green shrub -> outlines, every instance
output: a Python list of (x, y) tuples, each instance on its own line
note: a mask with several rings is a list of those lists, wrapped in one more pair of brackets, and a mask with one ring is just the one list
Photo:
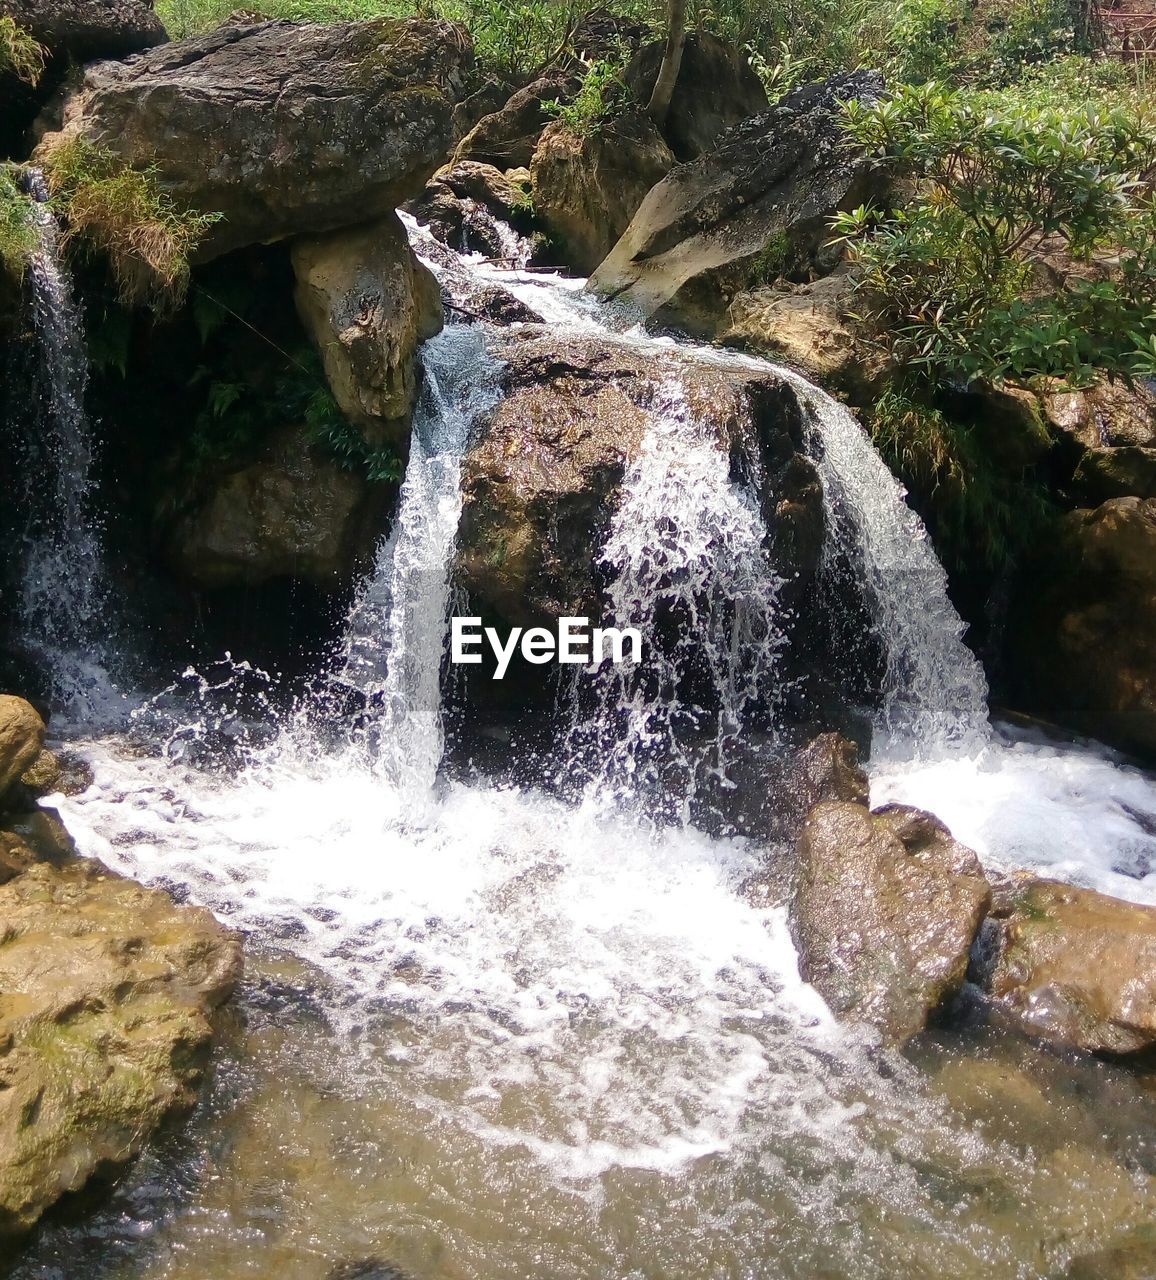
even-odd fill
[(18, 280), (22, 278), (30, 256), (38, 246), (38, 236), (33, 217), (32, 201), (19, 189), (14, 166), (0, 164), (0, 267), (10, 276)]
[(44, 70), (47, 56), (46, 50), (10, 16), (0, 16), (0, 73), (8, 73), (31, 85), (37, 84)]
[(543, 103), (543, 109), (556, 117), (573, 132), (583, 137), (588, 136), (619, 110), (630, 95), (623, 80), (624, 61), (599, 60), (593, 63), (585, 73), (580, 90), (572, 102), (565, 104), (556, 100)]
[(66, 243), (79, 241), (89, 250), (107, 257), (122, 301), (129, 305), (149, 304), (159, 308), (177, 304), (183, 299), (189, 280), (189, 257), (211, 225), (220, 219), (221, 214), (192, 212), (180, 206), (161, 187), (156, 167), (140, 170), (127, 166), (114, 152), (73, 136), (55, 146), (45, 161), (52, 198), (66, 220)]
[[(895, 359), (934, 378), (1029, 379), (1051, 375), (1081, 386), (1095, 380), (1099, 371), (1128, 375), (1135, 371), (1142, 338), (1156, 328), (1156, 216), (1151, 180), (1156, 158), (1156, 116), (1142, 110), (1111, 109), (1094, 102), (1061, 108), (1023, 92), (968, 94), (950, 92), (934, 84), (900, 89), (893, 98), (871, 108), (849, 103), (844, 117), (852, 142), (916, 179), (919, 193), (905, 210), (880, 216), (862, 208), (838, 216), (834, 225), (858, 262), (858, 284), (881, 322), (893, 333)], [(1033, 273), (1034, 264), (1061, 252), (1074, 268), (1063, 287), (1041, 288)], [(1098, 255), (1111, 264), (1079, 272)]]

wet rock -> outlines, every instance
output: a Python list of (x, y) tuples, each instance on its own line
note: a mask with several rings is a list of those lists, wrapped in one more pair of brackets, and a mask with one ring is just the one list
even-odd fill
[(164, 42), (168, 35), (149, 0), (0, 0), (0, 17), (10, 17), (48, 51), (79, 64), (102, 58), (113, 59), (122, 58)]
[(578, 274), (588, 275), (599, 265), (624, 231), (650, 189), (665, 176), (675, 162), (673, 153), (644, 112), (634, 111), (607, 122), (595, 132), (582, 136), (559, 121), (545, 129), (532, 160), (531, 171), (535, 212), (550, 233), (553, 252)]
[(1156, 622), (1156, 499), (1115, 498), (1092, 510), (1077, 510), (1064, 517), (1019, 575), (1008, 620), (1005, 656), (1009, 689), (1021, 706), (1124, 749), (1156, 760)]
[(56, 810), (43, 807), (33, 807), (26, 811), (0, 819), (0, 883), (6, 883), (37, 863), (62, 866), (75, 856), (76, 848)]
[(1156, 448), (1132, 445), (1101, 449), (1092, 449), (1085, 453), (1077, 466), (1073, 479), (1073, 488), (1078, 501), (1095, 505), (1117, 497), (1135, 496), (1149, 499), (1156, 498)]
[(525, 195), (504, 174), (491, 165), (466, 160), (445, 167), (436, 173), (419, 197), (407, 204), (406, 211), (412, 215), (443, 243), (459, 253), (479, 253), (492, 258), (502, 258), (509, 250), (510, 233), (508, 227)]
[[(222, 26), (205, 35), (167, 44), (123, 63), (102, 62), (86, 67), (81, 85), (67, 98), (63, 134), (78, 134), (112, 149), (131, 165), (157, 165), (162, 182), (180, 202), (198, 210), (223, 214), (198, 251), (201, 261), (245, 245), (296, 235), (318, 233), (383, 217), (418, 192), (452, 146), (451, 110), (472, 55), (464, 29), (447, 22), (381, 20), (303, 26), (281, 21)], [(58, 135), (48, 135), (40, 146), (48, 154)]]
[(958, 992), (967, 974), (969, 950), (991, 899), (991, 889), (974, 854), (953, 839), (946, 827), (931, 815), (905, 806), (889, 805), (873, 813), (857, 802), (827, 802), (816, 805), (806, 820), (797, 847), (797, 877), (790, 905), (790, 924), (799, 950), (800, 974), (817, 989), (838, 1017), (876, 1025), (889, 1043), (901, 1043), (926, 1026), (929, 1018)]
[(833, 393), (844, 396), (853, 405), (865, 409), (878, 398), (888, 371), (888, 358), (852, 314), (856, 308), (850, 275), (841, 271), (807, 284), (756, 289), (738, 294), (731, 305), (721, 340), (726, 344), (753, 351), (790, 364)]
[(0, 988), (5, 994), (0, 1014), (0, 1240), (25, 1233), (51, 1204), (95, 1175), (107, 1176), (131, 1160), (163, 1121), (192, 1107), (211, 1041), (210, 1013), (233, 993), (241, 968), (239, 941), (204, 911), (175, 907), (165, 894), (116, 877), (94, 862), (68, 858), (54, 865), (37, 862), (0, 887)]
[(1069, 436), (1088, 449), (1108, 447), (1156, 445), (1156, 390), (1149, 381), (1142, 380), (1131, 386), (1118, 382), (1102, 382), (1093, 388), (1073, 391), (1060, 387), (1042, 390), (1040, 398), (1046, 421), (1055, 434)]
[(415, 258), (400, 220), (393, 213), (378, 223), (295, 241), (290, 251), (296, 280), (295, 298), (300, 317), (320, 352), (329, 384), (343, 413), (362, 428), (370, 444), (392, 443), (403, 451), (409, 439), (409, 416), (419, 391), (416, 353), (420, 342), (439, 332), (442, 326), (441, 289), (430, 271)]
[(1057, 882), (1027, 878), (1013, 882), (998, 893), (985, 941), (991, 952), (985, 983), (997, 1008), (1027, 1034), (1090, 1052), (1120, 1054), (1139, 1053), (1156, 1043), (1156, 910)]
[(4, 806), (4, 796), (20, 781), (23, 774), (34, 765), (43, 750), (46, 728), (43, 720), (30, 703), (14, 695), (0, 694), (0, 811)]
[(327, 1280), (411, 1280), (407, 1274), (390, 1263), (374, 1258), (348, 1261), (337, 1264), (328, 1273)]
[[(662, 133), (680, 162), (692, 160), (707, 153), (726, 129), (768, 108), (767, 93), (743, 50), (702, 30), (687, 35), (678, 75)], [(664, 42), (651, 42), (639, 50), (628, 65), (623, 78), (638, 103), (647, 103), (656, 81), (665, 46)]]
[(503, 170), (519, 166), (529, 166), (542, 132), (554, 117), (545, 104), (556, 101), (567, 102), (573, 99), (581, 85), (581, 77), (569, 68), (553, 67), (527, 86), (517, 91), (496, 111), (482, 118), (458, 145), (454, 153), (454, 163), (470, 160), (486, 163)]
[(1136, 1228), (1126, 1233), (1123, 1239), (1099, 1249), (1081, 1254), (1072, 1261), (1063, 1275), (1063, 1280), (1150, 1280), (1156, 1273), (1156, 1228), (1149, 1225)]
[(685, 386), (690, 411), (717, 433), (737, 476), (754, 474), (753, 458), (761, 460), (772, 557), (796, 584), (805, 583), (815, 571), (822, 544), (822, 496), (813, 466), (802, 456), (803, 418), (790, 387), (771, 373), (718, 367), (672, 351), (661, 370), (637, 348), (601, 338), (561, 340), (534, 326), (509, 337), (498, 353), (504, 362), (502, 402), (480, 427), (463, 463), (463, 511), (458, 540), (457, 579), (478, 606), (517, 626), (552, 623), (562, 616), (601, 617), (601, 571), (596, 562), (626, 469), (640, 447), (663, 381), (675, 370)]
[(216, 478), (204, 500), (177, 522), (170, 540), (170, 556), (176, 568), (190, 580), (206, 588), (261, 583), (281, 578), (307, 580), (330, 592), (347, 587), (370, 554), (386, 522), (386, 512), (393, 485), (372, 482), (316, 454), (303, 427), (286, 428), (274, 437), (260, 460)]
[(662, 310), (662, 316), (678, 322), (688, 318), (698, 331), (716, 326), (736, 293), (746, 286), (761, 255), (772, 254), (777, 262), (801, 271), (813, 265), (830, 270), (840, 256), (824, 250), (833, 212), (868, 201), (882, 182), (873, 166), (846, 148), (837, 118), (841, 102), (854, 98), (873, 102), (882, 92), (882, 78), (875, 72), (853, 72), (791, 91), (773, 109), (736, 125), (721, 136), (708, 154), (672, 170), (647, 196), (624, 235), (592, 277), (591, 287), (603, 295), (626, 298), (648, 316)]
[(20, 781), (25, 790), (37, 797), (49, 794), (57, 789), (62, 777), (61, 766), (55, 754), (45, 748), (21, 776)]

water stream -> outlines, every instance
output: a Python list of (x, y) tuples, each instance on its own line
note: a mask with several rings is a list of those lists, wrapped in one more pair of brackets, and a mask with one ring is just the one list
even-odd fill
[[(352, 689), (365, 703), (355, 730), (337, 742), (317, 729), (329, 702), (303, 706), (233, 774), (200, 768), (181, 752), (142, 751), (115, 733), (79, 743), (96, 770), (93, 787), (60, 806), (82, 849), (121, 871), (176, 888), (248, 933), (250, 976), (209, 1100), (186, 1135), (147, 1157), (93, 1221), (50, 1229), (14, 1274), (22, 1280), (384, 1279), (393, 1265), (419, 1280), (1061, 1276), (1071, 1256), (1099, 1248), (1156, 1213), (1156, 1128), (1131, 1076), (1103, 1064), (1071, 1064), (1037, 1053), (1027, 1065), (1050, 1080), (1045, 1097), (1022, 1072), (1029, 1049), (993, 1041), (972, 1045), (967, 1064), (930, 1041), (916, 1063), (881, 1051), (867, 1032), (838, 1026), (798, 972), (782, 909), (753, 906), (738, 890), (767, 852), (739, 838), (712, 838), (684, 820), (655, 822), (647, 787), (620, 785), (689, 714), (713, 737), (720, 770), (752, 707), (772, 697), (784, 639), (758, 504), (695, 422), (675, 381), (663, 381), (605, 547), (613, 616), (642, 623), (672, 601), (690, 607), (717, 699), (709, 714), (684, 706), (677, 651), (645, 683), (592, 673), (593, 719), (559, 748), (577, 758), (595, 743), (608, 766), (577, 799), (481, 777), (444, 777), (441, 673), (462, 448), (497, 388), (483, 328), (453, 324), (425, 348), (426, 385), (396, 524), (359, 596), (325, 686)], [(988, 731), (983, 682), (924, 531), (852, 417), (796, 378), (808, 406), (833, 539), (862, 566), (888, 671), (877, 717), (876, 791), (933, 807), (991, 863), (1046, 866), (1138, 899), (1156, 901), (1156, 786), (1101, 752)], [(457, 269), (508, 288), (557, 328), (639, 345), (662, 364), (671, 342), (647, 337), (561, 281), (467, 262)], [(697, 359), (746, 360), (703, 349)]]

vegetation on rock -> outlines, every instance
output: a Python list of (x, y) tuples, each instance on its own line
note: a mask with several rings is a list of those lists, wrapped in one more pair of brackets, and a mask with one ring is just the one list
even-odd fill
[(14, 166), (0, 165), (0, 270), (19, 280), (23, 275), (29, 257), (36, 247), (37, 235), (32, 216), (31, 200), (19, 189)]
[(43, 74), (47, 55), (43, 46), (9, 16), (0, 16), (0, 75), (7, 73), (30, 85), (36, 85)]

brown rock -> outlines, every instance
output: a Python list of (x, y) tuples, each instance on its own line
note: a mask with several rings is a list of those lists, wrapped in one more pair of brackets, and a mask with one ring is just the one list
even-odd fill
[(12, 695), (0, 694), (0, 809), (3, 809), (3, 798), (37, 759), (43, 750), (46, 728), (42, 719), (32, 706), (23, 699)]
[(541, 134), (555, 116), (544, 105), (554, 101), (569, 102), (581, 86), (581, 78), (571, 70), (557, 67), (548, 70), (541, 77), (512, 95), (500, 109), (482, 118), (458, 145), (453, 161), (473, 160), (487, 163), (503, 170), (518, 166), (529, 166)]
[(967, 972), (970, 947), (991, 900), (991, 889), (974, 854), (953, 839), (946, 827), (930, 814), (903, 806), (887, 806), (873, 813), (860, 803), (819, 803), (807, 818), (798, 845), (798, 875), (790, 907), (791, 926), (799, 950), (800, 974), (814, 985), (838, 1017), (875, 1024), (888, 1042), (901, 1043), (924, 1027), (931, 1015), (960, 990)]
[(1079, 501), (1090, 504), (1096, 504), (1118, 497), (1135, 496), (1148, 499), (1156, 498), (1156, 448), (1131, 445), (1112, 448), (1090, 449), (1084, 454), (1077, 466), (1073, 479), (1073, 489)]
[(1045, 880), (1027, 880), (1002, 893), (993, 914), (995, 958), (988, 983), (993, 1000), (1025, 1033), (1091, 1052), (1133, 1054), (1156, 1044), (1156, 909), (1132, 904), (1089, 890)]
[(37, 863), (46, 863), (56, 866), (63, 865), (76, 856), (76, 848), (56, 810), (42, 807), (36, 807), (18, 815), (7, 815), (0, 823), (0, 883), (5, 883)]
[(64, 55), (78, 65), (100, 58), (121, 58), (166, 41), (167, 35), (149, 0), (0, 0), (0, 17), (10, 17), (25, 31), (52, 53)]
[(392, 213), (378, 223), (295, 241), (291, 253), (297, 284), (295, 294), (298, 311), (319, 350), (332, 391), (345, 415), (362, 427), (371, 444), (392, 443), (404, 450), (409, 440), (409, 414), (417, 398), (419, 383), (416, 356), (419, 343), (442, 329), (441, 290), (431, 272), (415, 258), (400, 220)]
[(500, 225), (510, 223), (525, 195), (508, 177), (491, 165), (467, 160), (445, 166), (435, 174), (419, 197), (407, 204), (406, 210), (447, 246), (460, 253), (478, 253), (499, 259), (506, 251), (509, 232)]

